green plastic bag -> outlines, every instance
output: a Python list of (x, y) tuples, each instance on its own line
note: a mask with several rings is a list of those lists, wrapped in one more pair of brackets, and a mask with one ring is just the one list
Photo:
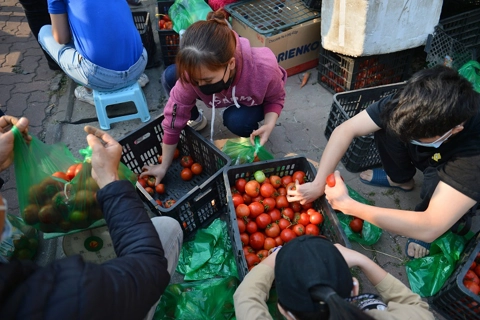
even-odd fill
[(427, 297), (435, 295), (439, 291), (455, 269), (457, 261), (459, 260), (462, 253), (468, 240), (472, 235), (468, 234), (464, 237), (460, 236), (449, 231), (437, 239), (431, 244), (430, 251), (430, 255), (425, 257), (411, 260), (406, 264), (406, 270), (411, 289), (414, 292), (418, 294), (422, 297)]
[(216, 278), (185, 283), (172, 284), (167, 287), (158, 305), (153, 319), (157, 320), (180, 319), (217, 320), (229, 319), (233, 317), (235, 313), (234, 308), (233, 295), (238, 286), (239, 282), (236, 277), (229, 277), (225, 278)]
[[(14, 163), (18, 196), (22, 219), (26, 224), (46, 233), (60, 235), (75, 230), (104, 225), (103, 214), (96, 200), (97, 184), (91, 176), (91, 166), (90, 161), (91, 151), (89, 147), (79, 152), (86, 158), (83, 162), (76, 159), (64, 144), (47, 145), (34, 136), (28, 144), (15, 126), (12, 130), (14, 134)], [(120, 164), (118, 173), (120, 179), (127, 179), (135, 185), (136, 175), (123, 164)], [(74, 164), (78, 170), (72, 181), (68, 181), (66, 173)]]
[(463, 65), (458, 71), (459, 73), (471, 82), (474, 88), (474, 90), (480, 93), (480, 63), (472, 60)]
[[(249, 138), (241, 138), (231, 139), (227, 140), (227, 141), (222, 149), (222, 151), (230, 157), (232, 161), (231, 165), (236, 165), (248, 163), (251, 163), (255, 161), (259, 161), (270, 160), (274, 158), (264, 147), (260, 145), (258, 135), (255, 138), (255, 146), (252, 145)], [(255, 157), (256, 154), (257, 160)]]
[(25, 224), (25, 222), (20, 218), (11, 214), (7, 214), (7, 218), (12, 226), (12, 235), (8, 238), (0, 242), (0, 262), (7, 262), (13, 258), (16, 258), (20, 260), (33, 259), (38, 250), (38, 233), (36, 229), (31, 226)]
[(238, 277), (238, 273), (229, 236), (228, 235), (226, 222), (219, 219), (215, 219), (208, 228), (198, 230), (194, 240), (184, 243), (181, 250), (177, 267), (178, 272), (185, 275), (184, 280), (200, 280), (209, 279), (217, 276), (221, 276), (225, 277), (232, 276)]
[(206, 20), (207, 14), (213, 10), (204, 0), (176, 0), (173, 4), (168, 11), (168, 14), (171, 19), (173, 23), (173, 30), (178, 33), (182, 30), (186, 30), (190, 25), (197, 21), (202, 20)]
[[(345, 215), (339, 211), (337, 211), (337, 216), (348, 239), (355, 242), (365, 245), (372, 245), (378, 242), (382, 234), (382, 229), (372, 224), (367, 221), (364, 221), (362, 231), (360, 234), (352, 231), (349, 225), (350, 221), (355, 217)], [(350, 197), (355, 200), (361, 203), (368, 204), (372, 204), (353, 189), (347, 185), (348, 192)]]

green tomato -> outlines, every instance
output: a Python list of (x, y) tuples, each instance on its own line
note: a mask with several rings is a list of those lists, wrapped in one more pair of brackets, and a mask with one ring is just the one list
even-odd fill
[(260, 183), (264, 182), (266, 178), (266, 177), (262, 170), (261, 172), (260, 170), (254, 173), (254, 177), (256, 181)]

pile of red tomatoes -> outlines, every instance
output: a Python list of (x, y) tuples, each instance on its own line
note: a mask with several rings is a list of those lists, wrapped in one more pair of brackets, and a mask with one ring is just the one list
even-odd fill
[(297, 171), (290, 175), (283, 176), (273, 175), (266, 177), (260, 170), (254, 173), (255, 179), (248, 180), (239, 177), (231, 187), (233, 204), (235, 209), (240, 237), (249, 270), (266, 257), (270, 249), (283, 244), (299, 236), (306, 235), (319, 235), (321, 225), (324, 219), (322, 214), (313, 208), (313, 203), (302, 205), (298, 202), (287, 202), (287, 190), (295, 188), (297, 179), (300, 185), (306, 182), (305, 172)]

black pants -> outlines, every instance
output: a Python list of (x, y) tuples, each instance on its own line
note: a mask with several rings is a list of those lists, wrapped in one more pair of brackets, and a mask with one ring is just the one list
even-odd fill
[[(41, 28), (45, 25), (51, 25), (50, 15), (48, 11), (48, 7), (47, 0), (19, 0), (20, 4), (22, 5), (30, 28), (34, 36), (38, 41), (38, 34)], [(55, 61), (42, 49), (47, 60), (49, 67), (53, 70), (61, 70)]]
[[(409, 181), (414, 177), (417, 168), (411, 157), (410, 152), (405, 144), (395, 137), (390, 135), (384, 130), (379, 130), (374, 133), (375, 142), (382, 162), (383, 167), (386, 173), (393, 182), (400, 183), (404, 183)], [(414, 211), (425, 211), (428, 207), (431, 198), (440, 180), (437, 167), (428, 167), (423, 170), (423, 182), (420, 194), (421, 201), (415, 207)], [(452, 232), (456, 232), (462, 235), (469, 231), (471, 224), (471, 217), (475, 215), (478, 205), (476, 203), (451, 229)]]

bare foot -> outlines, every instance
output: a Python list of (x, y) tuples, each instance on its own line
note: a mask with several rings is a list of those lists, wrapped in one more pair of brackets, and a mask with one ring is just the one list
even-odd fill
[(422, 258), (428, 255), (430, 251), (421, 245), (413, 242), (410, 242), (407, 248), (407, 255), (416, 258)]
[[(387, 176), (387, 179), (391, 187), (399, 187), (407, 191), (412, 190), (414, 187), (414, 178), (409, 181), (404, 183), (399, 184), (394, 182)], [(360, 173), (360, 177), (365, 180), (370, 181), (372, 180), (373, 176), (373, 170), (367, 170)]]

